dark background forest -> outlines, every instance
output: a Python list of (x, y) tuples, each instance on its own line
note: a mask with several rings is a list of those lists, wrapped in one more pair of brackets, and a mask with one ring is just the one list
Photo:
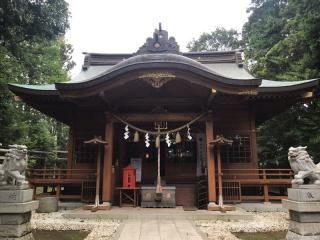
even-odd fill
[[(74, 64), (71, 58), (72, 46), (66, 42), (64, 37), (69, 25), (69, 17), (68, 4), (63, 0), (40, 0), (36, 1), (26, 0), (1, 0), (0, 5), (0, 141), (4, 147), (10, 144), (15, 143), (26, 144), (29, 149), (46, 151), (65, 150), (68, 136), (68, 127), (48, 117), (29, 107), (14, 97), (7, 87), (6, 83), (31, 84), (45, 84), (64, 81), (68, 81), (68, 75)], [(320, 0), (253, 0), (248, 8), (249, 17), (241, 32), (231, 29), (218, 28), (209, 33), (204, 33), (198, 38), (192, 40), (187, 47), (190, 51), (208, 51), (243, 49), (247, 68), (255, 76), (271, 80), (290, 81), (309, 79), (320, 77)], [(257, 128), (258, 151), (261, 167), (288, 167), (287, 152), (290, 146), (305, 145), (316, 161), (320, 161), (320, 100), (319, 93), (315, 93), (316, 97), (310, 101), (297, 104), (284, 113), (264, 123)]]

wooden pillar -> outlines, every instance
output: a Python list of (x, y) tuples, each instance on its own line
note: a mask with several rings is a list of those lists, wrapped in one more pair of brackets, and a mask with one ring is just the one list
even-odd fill
[(215, 168), (215, 164), (214, 160), (213, 149), (210, 143), (214, 139), (213, 134), (213, 125), (212, 114), (208, 114), (208, 118), (206, 121), (206, 131), (207, 159), (207, 165), (208, 185), (208, 199), (209, 203), (208, 206), (208, 210), (214, 210), (213, 207), (217, 205), (215, 203), (216, 201), (216, 189)]
[(61, 190), (61, 186), (59, 183), (56, 188), (56, 196), (57, 200), (60, 200)]
[(217, 150), (217, 164), (218, 172), (217, 170), (218, 178), (218, 196), (219, 196), (218, 200), (218, 204), (221, 208), (223, 205), (223, 199), (222, 182), (222, 175), (221, 158), (220, 149), (220, 145), (218, 145), (216, 146)]
[(266, 171), (267, 170), (263, 169), (263, 176), (264, 186), (263, 184), (264, 190), (264, 202), (269, 202), (269, 187), (267, 181)]
[(257, 147), (256, 132), (255, 114), (254, 113), (252, 109), (252, 107), (250, 112), (251, 116), (251, 120), (250, 124), (251, 132), (251, 136), (250, 140), (251, 150), (253, 168), (257, 168), (259, 167), (258, 164)]
[(72, 127), (70, 127), (69, 132), (68, 140), (67, 151), (68, 151), (67, 156), (67, 167), (68, 169), (72, 169), (73, 167), (73, 157), (74, 141), (74, 128)]
[(108, 143), (104, 148), (104, 153), (103, 174), (103, 183), (102, 200), (104, 204), (111, 204), (112, 198), (112, 167), (113, 147), (113, 121), (112, 116), (108, 113), (106, 114), (105, 135), (105, 139)]

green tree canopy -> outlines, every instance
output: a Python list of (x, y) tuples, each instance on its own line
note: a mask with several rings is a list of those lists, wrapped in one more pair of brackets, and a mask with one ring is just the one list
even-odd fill
[[(290, 81), (316, 78), (320, 77), (320, 1), (316, 0), (300, 1), (302, 0), (252, 0), (251, 6), (248, 10), (250, 14), (248, 22), (243, 26), (243, 38), (245, 45), (245, 53), (246, 61), (252, 72), (256, 76), (269, 79)], [(320, 155), (319, 151), (320, 145), (320, 106), (319, 93), (312, 101), (299, 103), (291, 108), (286, 112), (268, 121), (258, 128), (257, 136), (259, 157), (261, 164), (269, 166), (287, 166), (287, 151), (290, 146), (294, 146), (303, 145), (308, 146), (309, 153), (313, 156), (316, 161), (320, 161)]]
[(248, 10), (250, 14), (249, 21), (243, 26), (243, 38), (246, 45), (245, 55), (253, 73), (258, 76), (271, 79), (286, 80), (297, 80), (315, 78), (320, 76), (320, 2), (316, 0), (300, 1), (302, 0), (253, 0), (251, 6)]
[(73, 67), (74, 63), (71, 59), (72, 47), (64, 41), (64, 35), (69, 26), (68, 18), (69, 20), (68, 4), (63, 0), (39, 0), (35, 1), (29, 0), (4, 0), (0, 2), (0, 115), (0, 142), (4, 145), (15, 143), (26, 144), (29, 148), (34, 149), (48, 151), (66, 147), (66, 141), (60, 139), (65, 139), (66, 131), (63, 125), (33, 109), (21, 102), (17, 102), (13, 101), (13, 94), (7, 89), (7, 83), (34, 84), (43, 84), (68, 80), (68, 71)]
[(187, 48), (191, 51), (201, 52), (202, 51), (225, 51), (238, 49), (242, 46), (242, 42), (240, 39), (240, 33), (233, 29), (227, 30), (224, 28), (216, 28), (214, 32), (208, 33), (203, 33), (197, 40), (195, 39), (188, 43)]
[[(320, 78), (320, 0), (253, 0), (248, 10), (249, 19), (243, 26), (242, 37), (240, 41), (240, 34), (233, 30), (226, 30), (221, 27), (210, 33), (203, 33), (197, 40), (193, 39), (186, 47), (191, 51), (207, 51), (230, 50), (244, 47), (246, 63), (253, 75), (267, 79), (292, 81), (316, 78)], [(297, 104), (281, 115), (277, 116), (258, 127), (257, 135), (258, 153), (261, 165), (270, 167), (277, 166), (288, 167), (287, 154), (289, 146), (308, 145), (308, 151), (316, 161), (320, 161), (320, 95), (316, 93), (316, 97), (310, 101)]]

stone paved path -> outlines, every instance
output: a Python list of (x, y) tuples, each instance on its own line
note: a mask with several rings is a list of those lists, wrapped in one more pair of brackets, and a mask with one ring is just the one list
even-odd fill
[(204, 240), (189, 220), (179, 220), (171, 219), (167, 220), (161, 219), (157, 220), (153, 219), (131, 219), (124, 222), (121, 231), (118, 235), (116, 239), (119, 240)]

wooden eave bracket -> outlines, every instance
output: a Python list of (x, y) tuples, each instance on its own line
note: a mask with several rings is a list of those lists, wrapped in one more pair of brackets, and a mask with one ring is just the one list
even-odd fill
[(233, 142), (233, 140), (226, 139), (223, 135), (217, 135), (215, 139), (209, 142), (209, 144), (213, 146), (222, 145), (231, 145)]
[(96, 135), (94, 138), (83, 142), (86, 144), (91, 144), (98, 145), (96, 144), (106, 145), (109, 143), (107, 142), (102, 140), (101, 136), (97, 137)]

